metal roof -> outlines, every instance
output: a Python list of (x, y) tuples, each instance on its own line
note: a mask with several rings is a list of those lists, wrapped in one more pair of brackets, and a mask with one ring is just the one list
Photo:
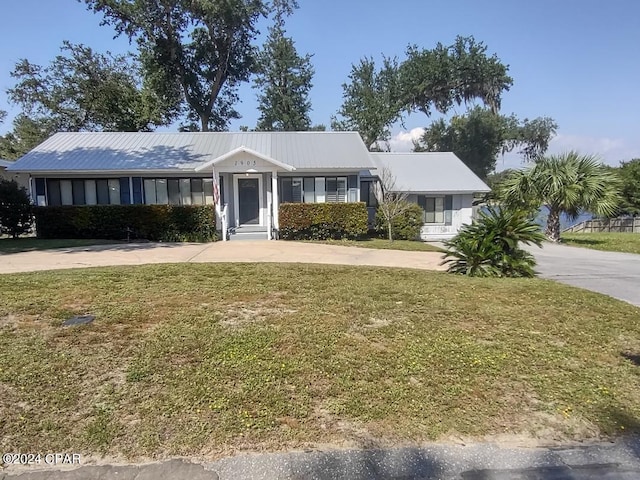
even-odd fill
[(379, 169), (388, 167), (396, 178), (397, 191), (420, 192), (439, 192), (446, 193), (469, 192), (489, 192), (490, 188), (463, 163), (453, 152), (427, 152), (425, 153), (371, 153), (373, 158)]
[(6, 168), (13, 165), (14, 163), (15, 162), (7, 161), (0, 159), (0, 168)]
[(56, 134), (18, 160), (8, 170), (29, 172), (58, 171), (64, 172), (87, 171), (193, 170), (201, 165), (242, 147), (291, 166), (298, 170), (339, 169), (361, 169), (376, 168), (358, 132), (182, 132), (178, 133), (114, 132), (66, 132)]

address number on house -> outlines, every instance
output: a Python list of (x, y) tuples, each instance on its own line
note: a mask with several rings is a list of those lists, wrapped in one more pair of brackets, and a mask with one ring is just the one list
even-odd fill
[(249, 167), (253, 166), (257, 166), (257, 160), (237, 160), (234, 162), (234, 166), (249, 166)]

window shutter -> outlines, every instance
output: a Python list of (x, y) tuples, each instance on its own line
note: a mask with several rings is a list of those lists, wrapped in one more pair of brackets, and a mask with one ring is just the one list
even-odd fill
[(132, 177), (133, 197), (133, 204), (144, 204), (143, 194), (142, 177)]
[(130, 190), (129, 177), (122, 177), (119, 179), (120, 185), (120, 204), (126, 205), (131, 203), (130, 200)]
[(73, 203), (75, 205), (86, 205), (85, 194), (85, 185), (84, 180), (80, 180), (74, 179), (72, 181)]
[(417, 201), (418, 205), (422, 208), (423, 212), (423, 222), (426, 222), (426, 197), (423, 195), (418, 195), (417, 197)]
[(452, 195), (446, 195), (444, 199), (445, 221), (445, 225), (452, 225)]

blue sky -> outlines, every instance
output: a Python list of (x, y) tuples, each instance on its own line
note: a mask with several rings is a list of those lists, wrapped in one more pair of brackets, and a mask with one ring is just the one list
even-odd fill
[[(299, 0), (300, 8), (287, 22), (287, 31), (294, 39), (300, 53), (312, 53), (315, 73), (312, 97), (314, 123), (329, 124), (331, 115), (338, 109), (342, 99), (342, 83), (346, 80), (351, 65), (364, 56), (398, 55), (401, 59), (408, 43), (431, 49), (438, 41), (448, 45), (458, 35), (473, 35), (509, 66), (515, 86), (504, 95), (502, 111), (523, 117), (552, 116), (560, 127), (549, 151), (558, 152), (573, 148), (585, 153), (596, 154), (610, 164), (640, 156), (640, 62), (638, 56), (640, 41), (640, 2), (632, 0), (536, 0), (531, 2), (507, 0), (406, 0), (397, 2), (370, 0)], [(22, 0), (3, 2), (0, 32), (0, 108), (15, 113), (3, 92), (13, 84), (9, 73), (20, 57), (44, 65), (58, 53), (63, 40), (86, 44), (100, 51), (122, 52), (132, 48), (124, 38), (113, 39), (113, 29), (99, 26), (100, 17), (85, 10), (84, 5), (74, 0)], [(410, 137), (432, 121), (423, 114), (413, 114), (394, 128), (393, 150), (406, 150), (410, 145)], [(255, 126), (257, 118), (255, 92), (248, 86), (241, 89), (240, 113), (244, 116), (231, 127), (236, 130), (240, 125)], [(519, 161), (513, 156), (508, 156), (500, 165), (508, 166)], [(11, 125), (7, 121), (0, 129), (3, 134)], [(464, 106), (456, 109), (462, 114)]]

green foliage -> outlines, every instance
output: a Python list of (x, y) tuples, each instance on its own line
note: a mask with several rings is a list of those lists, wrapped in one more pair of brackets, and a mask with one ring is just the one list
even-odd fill
[(188, 105), (188, 124), (184, 128), (188, 130), (225, 130), (232, 119), (240, 117), (233, 106), (237, 101), (237, 88), (240, 83), (247, 81), (255, 66), (255, 49), (252, 43), (258, 34), (257, 25), (259, 19), (268, 15), (273, 4), (288, 14), (296, 5), (296, 1), (282, 0), (271, 2), (264, 0), (176, 0), (169, 2), (160, 2), (153, 0), (84, 0), (91, 10), (104, 15), (104, 22), (115, 27), (116, 33), (137, 40), (144, 72), (144, 77), (153, 91), (160, 97), (178, 98)]
[(282, 203), (279, 208), (280, 238), (287, 240), (315, 240), (338, 239), (355, 239), (366, 235), (368, 216), (365, 203)]
[(13, 130), (0, 137), (0, 158), (15, 160), (21, 157), (41, 143), (54, 133), (56, 129), (55, 122), (49, 118), (39, 118), (35, 120), (20, 113), (13, 121)]
[(430, 125), (415, 146), (415, 151), (431, 151), (454, 152), (478, 177), (485, 178), (495, 169), (498, 154), (508, 152), (519, 147), (519, 152), (528, 160), (533, 160), (546, 151), (550, 140), (555, 133), (557, 126), (551, 118), (541, 118), (519, 121), (515, 115), (507, 116), (495, 114), (488, 109), (477, 106), (464, 115), (454, 115), (448, 123), (443, 119), (439, 119)]
[(311, 62), (311, 55), (299, 56), (292, 39), (285, 36), (283, 16), (279, 14), (276, 19), (276, 24), (269, 29), (269, 35), (262, 51), (258, 54), (257, 61), (258, 70), (254, 83), (255, 88), (260, 89), (258, 109), (261, 113), (256, 130), (261, 131), (302, 131), (309, 130), (311, 125), (309, 93), (312, 86), (311, 82), (314, 72)]
[(621, 192), (622, 196), (622, 200), (620, 208), (621, 213), (635, 216), (640, 215), (640, 159), (634, 159), (628, 162), (621, 162), (620, 167), (616, 170), (622, 182)]
[(535, 273), (533, 269), (535, 262), (533, 256), (519, 247), (519, 243), (534, 244), (540, 247), (544, 238), (537, 225), (525, 211), (503, 208), (499, 209), (489, 208), (488, 212), (480, 212), (480, 219), (462, 228), (456, 237), (445, 243), (447, 250), (442, 264), (448, 264), (448, 272), (458, 274), (481, 277), (533, 277)]
[(0, 234), (9, 235), (15, 238), (31, 231), (33, 222), (33, 215), (31, 203), (28, 193), (24, 187), (19, 186), (17, 182), (0, 179)]
[(215, 214), (212, 206), (135, 205), (98, 205), (94, 206), (77, 206), (37, 207), (35, 210), (37, 237), (48, 239), (59, 238), (100, 239), (143, 239), (153, 241), (194, 241), (203, 242), (215, 240)]
[[(419, 238), (421, 226), (423, 225), (423, 209), (416, 203), (404, 202), (407, 204), (398, 215), (394, 217), (391, 223), (392, 229), (392, 238), (395, 240), (414, 240)], [(378, 235), (385, 238), (388, 234), (388, 222), (382, 210), (379, 206), (376, 211), (375, 224), (375, 228)]]
[(399, 68), (399, 87), (401, 94), (401, 101), (407, 111), (421, 111), (429, 117), (434, 109), (442, 113), (447, 113), (453, 106), (479, 99), (496, 114), (500, 108), (502, 92), (508, 91), (513, 83), (512, 78), (507, 75), (508, 67), (502, 64), (496, 55), (488, 56), (486, 47), (483, 42), (478, 42), (472, 37), (458, 36), (453, 44), (449, 46), (438, 43), (434, 49), (420, 49), (416, 46), (410, 46), (407, 51), (407, 58)]
[(402, 105), (398, 102), (397, 81), (398, 62), (396, 58), (390, 58), (384, 57), (382, 67), (378, 70), (372, 58), (363, 58), (358, 65), (353, 65), (349, 77), (349, 83), (343, 84), (343, 103), (337, 115), (342, 118), (332, 117), (331, 125), (333, 130), (348, 131), (358, 131), (368, 149), (376, 151), (382, 150), (378, 142), (385, 142), (390, 138), (390, 126), (401, 117)]
[(520, 208), (533, 212), (544, 206), (548, 207), (549, 213), (545, 232), (549, 240), (556, 242), (560, 241), (560, 214), (564, 213), (571, 218), (575, 218), (584, 210), (600, 216), (611, 217), (616, 213), (621, 200), (620, 195), (621, 183), (619, 178), (593, 156), (584, 156), (572, 151), (561, 155), (543, 157), (537, 160), (535, 165), (523, 170), (515, 171), (496, 187), (495, 194), (501, 203), (512, 208)]
[(64, 42), (59, 55), (45, 67), (30, 63), (27, 59), (19, 60), (11, 74), (18, 83), (7, 92), (11, 101), (21, 106), (23, 113), (37, 125), (47, 124), (49, 131), (150, 131), (154, 126), (170, 124), (177, 112), (177, 106), (150, 91), (141, 81), (138, 62), (129, 55), (100, 54), (85, 46)]

